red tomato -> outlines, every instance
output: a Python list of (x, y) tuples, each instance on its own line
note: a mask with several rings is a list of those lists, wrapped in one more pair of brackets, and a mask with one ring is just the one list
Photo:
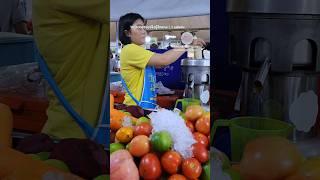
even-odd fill
[(163, 168), (166, 172), (170, 174), (174, 174), (178, 172), (180, 166), (182, 161), (180, 154), (174, 151), (167, 151), (161, 158), (161, 163)]
[(202, 117), (196, 121), (195, 126), (197, 131), (205, 135), (209, 135), (210, 131), (210, 120), (211, 119)]
[(180, 174), (173, 174), (175, 175), (171, 175), (168, 179), (169, 180), (187, 180), (186, 177)]
[(209, 159), (209, 153), (205, 146), (201, 144), (197, 143), (193, 145), (192, 148), (194, 157), (201, 163), (204, 163), (208, 161)]
[(149, 137), (151, 133), (152, 129), (152, 126), (148, 123), (142, 123), (134, 127), (134, 136), (143, 135), (145, 135)]
[(156, 154), (152, 153), (149, 153), (142, 157), (142, 158), (139, 165), (139, 172), (140, 176), (144, 178), (145, 179), (156, 179), (160, 177), (162, 172), (160, 162)]
[(182, 168), (183, 176), (184, 174), (187, 178), (191, 179), (195, 179), (197, 178), (201, 175), (202, 169), (200, 162), (197, 159), (193, 158), (187, 158), (189, 159), (185, 159), (182, 163)]
[(192, 122), (187, 120), (186, 122), (186, 126), (187, 126), (193, 134), (194, 131), (194, 126)]
[(208, 140), (207, 136), (203, 135), (202, 133), (197, 132), (193, 133), (193, 135), (194, 139), (198, 142), (196, 143), (199, 143), (203, 145), (207, 148), (209, 144), (209, 140)]

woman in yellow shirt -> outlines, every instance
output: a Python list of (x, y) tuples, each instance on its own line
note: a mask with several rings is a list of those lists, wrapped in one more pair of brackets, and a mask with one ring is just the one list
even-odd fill
[[(109, 26), (109, 3), (105, 0), (80, 0), (76, 1), (68, 0), (57, 0), (53, 1), (33, 0), (33, 14), (34, 35), (37, 46), (41, 54), (44, 58), (58, 86), (68, 101), (79, 114), (84, 119), (93, 127), (97, 125), (101, 110), (104, 91), (106, 84), (106, 76), (108, 65), (106, 60), (107, 58)], [(87, 138), (87, 136), (73, 118), (67, 112), (51, 89), (48, 94), (50, 102), (49, 106), (47, 110), (48, 119), (41, 132), (60, 139), (65, 138)]]
[[(158, 54), (145, 49), (141, 46), (145, 43), (145, 38), (147, 34), (145, 27), (145, 20), (141, 15), (134, 13), (128, 13), (120, 18), (119, 23), (119, 39), (124, 46), (121, 52), (120, 57), (121, 75), (126, 92), (124, 104), (131, 105), (138, 105), (145, 109), (156, 109), (156, 97), (155, 86), (156, 80), (155, 71), (155, 67), (159, 67), (166, 66), (176, 61), (185, 51), (185, 49), (177, 48), (169, 50), (162, 54)], [(195, 39), (193, 45), (205, 46), (205, 42), (201, 39)]]

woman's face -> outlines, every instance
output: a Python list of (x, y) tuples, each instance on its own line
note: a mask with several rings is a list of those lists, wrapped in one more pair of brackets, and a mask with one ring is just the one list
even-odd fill
[(130, 30), (127, 35), (131, 38), (131, 42), (138, 45), (143, 45), (145, 42), (145, 38), (147, 34), (147, 33), (144, 27), (145, 26), (144, 22), (140, 19), (137, 19), (133, 24)]

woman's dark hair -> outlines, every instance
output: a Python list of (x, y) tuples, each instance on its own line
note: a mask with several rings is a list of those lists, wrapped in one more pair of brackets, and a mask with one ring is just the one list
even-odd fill
[(135, 13), (129, 13), (120, 17), (119, 24), (119, 38), (122, 44), (125, 45), (130, 44), (132, 39), (125, 34), (125, 30), (129, 31), (131, 27), (137, 19), (141, 19), (144, 23), (145, 22), (144, 18), (139, 14)]

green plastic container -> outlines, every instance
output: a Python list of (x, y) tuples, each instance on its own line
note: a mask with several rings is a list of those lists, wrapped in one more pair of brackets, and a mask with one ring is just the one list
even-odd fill
[(291, 133), (293, 129), (293, 126), (283, 121), (262, 117), (251, 117), (239, 117), (228, 120), (218, 120), (214, 121), (213, 128), (211, 134), (211, 142), (215, 134), (217, 128), (222, 127), (229, 127), (230, 131), (231, 143), (231, 153), (232, 161), (236, 162), (240, 161), (246, 144), (250, 141), (258, 137), (267, 136), (279, 136), (287, 138)]
[(182, 111), (183, 112), (185, 112), (187, 107), (190, 105), (200, 105), (200, 101), (199, 99), (189, 98), (185, 98), (183, 99), (179, 99), (176, 101), (175, 108), (177, 108), (179, 104), (180, 103), (181, 103)]

